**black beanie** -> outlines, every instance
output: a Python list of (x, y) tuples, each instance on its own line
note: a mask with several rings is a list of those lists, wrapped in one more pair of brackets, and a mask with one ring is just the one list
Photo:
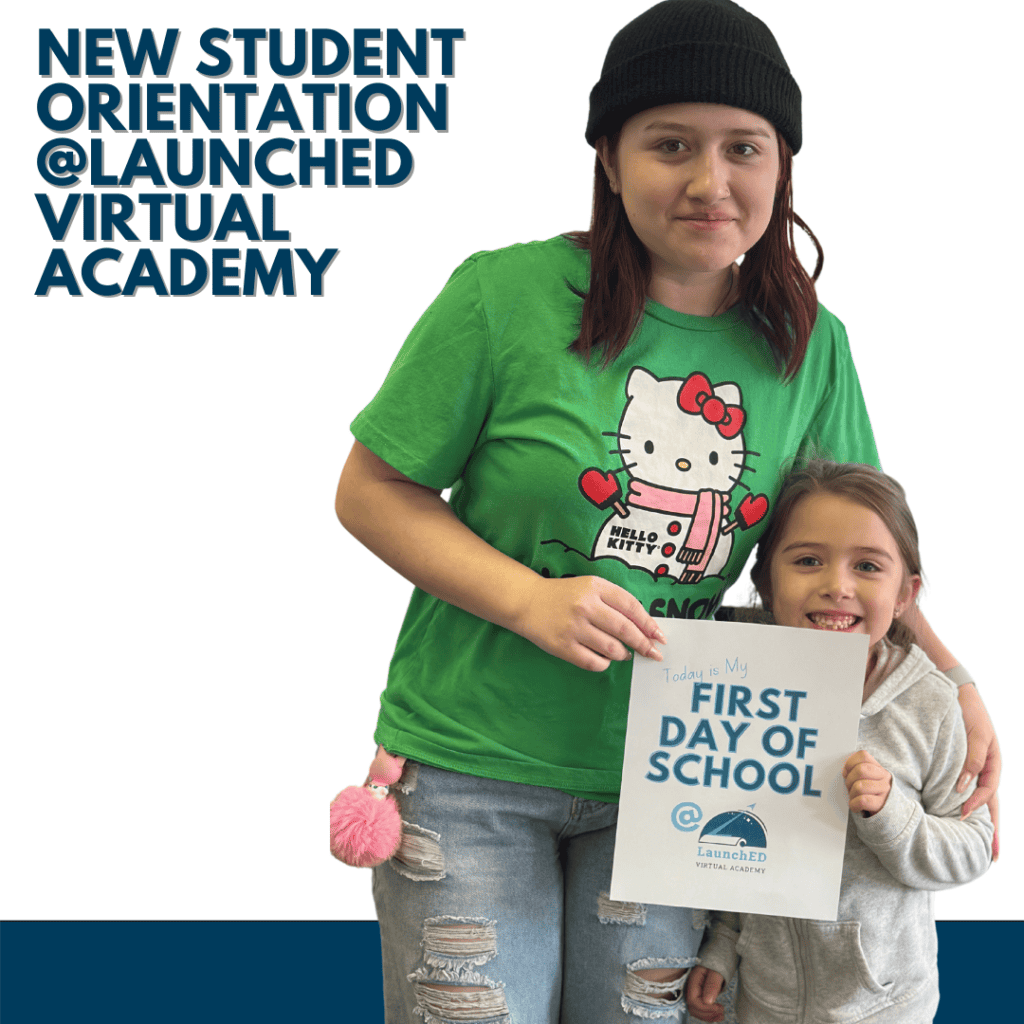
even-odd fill
[(613, 134), (634, 114), (652, 107), (677, 102), (719, 103), (754, 112), (769, 121), (786, 140), (795, 154), (801, 147), (801, 93), (771, 32), (764, 23), (730, 0), (664, 0), (629, 23), (611, 41), (600, 79), (591, 92), (586, 139), (592, 147), (600, 137)]

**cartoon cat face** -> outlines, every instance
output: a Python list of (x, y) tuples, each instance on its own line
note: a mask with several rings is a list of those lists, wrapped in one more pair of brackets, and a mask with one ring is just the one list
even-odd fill
[(641, 367), (634, 367), (628, 379), (626, 389), (628, 399), (619, 428), (622, 459), (632, 476), (646, 483), (671, 490), (693, 492), (710, 489), (726, 492), (732, 490), (743, 464), (743, 451), (741, 394), (738, 385), (730, 382), (712, 386), (702, 374), (693, 374), (685, 380), (678, 378), (659, 379)]

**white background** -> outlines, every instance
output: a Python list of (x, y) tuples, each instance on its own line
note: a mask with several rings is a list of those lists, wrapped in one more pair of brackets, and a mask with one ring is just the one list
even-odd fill
[[(373, 751), (375, 707), (410, 588), (342, 532), (331, 507), (353, 416), (376, 391), (404, 335), (467, 254), (588, 225), (593, 154), (583, 139), (588, 97), (612, 34), (648, 3), (575, 3), (234, 3), (170, 4), (139, 21), (138, 4), (93, 2), (18, 6), (4, 34), (3, 279), (2, 457), (4, 693), (0, 740), (4, 828), (1, 917), (14, 918), (371, 919), (368, 873), (341, 867), (327, 853), (327, 803), (342, 786), (361, 783)], [(939, 897), (940, 918), (1021, 918), (1022, 902), (1007, 877), (1021, 843), (1021, 775), (1013, 729), (1021, 708), (1010, 628), (1019, 613), (1018, 466), (1021, 131), (1016, 77), (1017, 5), (1003, 2), (943, 15), (943, 4), (751, 0), (750, 7), (771, 25), (804, 92), (804, 148), (795, 161), (795, 206), (820, 237), (827, 255), (819, 296), (847, 324), (885, 468), (905, 484), (920, 524), (928, 585), (922, 604), (943, 638), (976, 675), (1008, 754), (1002, 782), (1005, 861), (977, 884)], [(169, 81), (200, 83), (198, 35), (207, 27), (334, 27), (351, 41), (355, 27), (463, 27), (450, 88), (449, 132), (392, 133), (415, 152), (415, 175), (401, 188), (277, 189), (278, 226), (292, 230), (292, 247), (339, 247), (322, 299), (309, 297), (299, 268), (299, 297), (191, 298), (33, 296), (52, 243), (32, 194), (46, 188), (35, 168), (36, 151), (50, 136), (36, 118), (38, 28), (100, 27), (182, 31)], [(103, 274), (122, 283), (139, 242), (113, 242), (128, 254)], [(74, 241), (77, 217), (66, 247), (78, 263), (91, 247)], [(273, 82), (263, 46), (259, 83), (264, 96)], [(442, 78), (436, 43), (426, 90)], [(176, 243), (168, 230), (157, 261)], [(155, 190), (143, 179), (128, 194)], [(745, 582), (730, 597), (746, 602)]]

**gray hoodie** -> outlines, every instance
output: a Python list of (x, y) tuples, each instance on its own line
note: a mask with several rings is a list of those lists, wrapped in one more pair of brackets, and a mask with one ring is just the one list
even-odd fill
[(743, 1024), (837, 1024), (932, 1021), (938, 1004), (937, 944), (932, 891), (960, 885), (982, 875), (989, 866), (993, 828), (986, 806), (959, 821), (959, 809), (968, 794), (954, 790), (966, 755), (967, 742), (955, 687), (915, 645), (907, 655), (885, 642), (868, 683), (882, 680), (862, 706), (858, 742), (893, 775), (893, 787), (882, 809), (871, 817), (849, 815), (838, 918), (836, 922), (717, 912), (700, 954), (701, 963), (729, 979), (740, 969), (734, 1011)]

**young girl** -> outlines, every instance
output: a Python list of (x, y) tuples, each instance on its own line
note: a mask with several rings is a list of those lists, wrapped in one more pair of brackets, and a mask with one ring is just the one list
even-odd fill
[(735, 1007), (739, 1022), (825, 1021), (918, 1022), (932, 1019), (938, 1004), (937, 945), (931, 891), (965, 883), (981, 875), (989, 866), (992, 826), (986, 806), (960, 817), (965, 795), (955, 790), (967, 743), (955, 687), (925, 656), (900, 618), (914, 603), (922, 580), (916, 528), (900, 484), (870, 466), (813, 461), (789, 475), (776, 502), (775, 516), (760, 542), (751, 576), (764, 604), (781, 626), (864, 633), (870, 637), (859, 734), (861, 749), (849, 757), (843, 769), (850, 809), (838, 922), (719, 912), (686, 987), (689, 1014), (703, 1021), (723, 1021), (725, 1008), (715, 1002), (727, 980), (739, 973)]

